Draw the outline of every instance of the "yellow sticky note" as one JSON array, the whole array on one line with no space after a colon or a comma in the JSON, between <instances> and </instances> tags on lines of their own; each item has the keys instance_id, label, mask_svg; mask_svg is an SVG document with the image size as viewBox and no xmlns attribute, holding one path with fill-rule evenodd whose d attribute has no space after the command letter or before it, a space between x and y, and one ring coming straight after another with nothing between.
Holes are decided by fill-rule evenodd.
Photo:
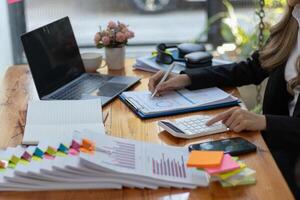
<instances>
[{"instance_id":1,"label":"yellow sticky note","mask_svg":"<svg viewBox=\"0 0 300 200\"><path fill-rule=\"evenodd\" d=\"M223 158L224 152L222 151L192 151L189 156L187 163L187 166L190 167L204 168L209 167L216 167L220 165Z\"/></svg>"},{"instance_id":2,"label":"yellow sticky note","mask_svg":"<svg viewBox=\"0 0 300 200\"><path fill-rule=\"evenodd\" d=\"M246 166L246 164L241 162L239 162L240 168L229 172L218 174L217 176L223 180L225 180L232 176L237 174L241 172Z\"/></svg>"}]
</instances>

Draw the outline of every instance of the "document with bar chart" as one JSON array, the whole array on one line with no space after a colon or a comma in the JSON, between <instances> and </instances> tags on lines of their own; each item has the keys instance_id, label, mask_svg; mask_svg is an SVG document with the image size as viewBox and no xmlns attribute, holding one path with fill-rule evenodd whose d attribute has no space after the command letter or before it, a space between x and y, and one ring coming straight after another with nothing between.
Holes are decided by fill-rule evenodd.
<instances>
[{"instance_id":1,"label":"document with bar chart","mask_svg":"<svg viewBox=\"0 0 300 200\"><path fill-rule=\"evenodd\" d=\"M192 187L203 186L207 186L209 182L209 178L207 174L198 170L187 168L185 164L188 156L188 149L185 147L177 147L165 146L120 138L112 137L105 135L97 135L97 141L101 141L96 144L96 152L94 156L81 155L82 161L91 166L94 165L93 168L98 167L102 170L110 172L113 170L115 173L126 174L132 179L135 175L137 180L149 180L168 185L172 184L177 187L183 186Z\"/></svg>"}]
</instances>

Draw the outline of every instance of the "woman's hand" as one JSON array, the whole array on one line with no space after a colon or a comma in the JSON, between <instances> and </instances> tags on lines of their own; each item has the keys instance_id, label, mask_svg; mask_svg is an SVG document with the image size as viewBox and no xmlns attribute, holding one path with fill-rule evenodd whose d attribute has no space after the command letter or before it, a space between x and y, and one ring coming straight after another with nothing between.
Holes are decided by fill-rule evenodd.
<instances>
[{"instance_id":1,"label":"woman's hand","mask_svg":"<svg viewBox=\"0 0 300 200\"><path fill-rule=\"evenodd\" d=\"M159 71L149 79L148 87L152 94L157 87L157 91L156 96L159 96L170 91L181 89L191 84L191 81L189 77L185 74L170 74L167 80L164 82L160 84L159 83L165 73L164 71Z\"/></svg>"},{"instance_id":2,"label":"woman's hand","mask_svg":"<svg viewBox=\"0 0 300 200\"><path fill-rule=\"evenodd\" d=\"M264 115L256 114L240 108L239 107L235 107L225 112L221 113L213 118L207 122L208 127L209 126L217 122L222 120L222 123L226 125L229 129L234 131L236 132L240 132L244 130L251 131L258 131L265 130L266 128L266 119Z\"/></svg>"}]
</instances>

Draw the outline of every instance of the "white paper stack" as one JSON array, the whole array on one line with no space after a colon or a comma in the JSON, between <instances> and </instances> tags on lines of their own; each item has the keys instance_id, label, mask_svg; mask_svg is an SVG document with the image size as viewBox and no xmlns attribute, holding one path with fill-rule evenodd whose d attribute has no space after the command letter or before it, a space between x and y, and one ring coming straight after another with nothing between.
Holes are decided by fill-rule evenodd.
<instances>
[{"instance_id":1,"label":"white paper stack","mask_svg":"<svg viewBox=\"0 0 300 200\"><path fill-rule=\"evenodd\" d=\"M145 56L136 59L136 63L133 66L134 69L137 69L145 71L154 72L161 71L159 70L167 71L169 67L169 65L163 64L158 64L155 60L155 56ZM175 66L172 72L178 74L185 69L185 65L184 63L176 62Z\"/></svg>"},{"instance_id":2,"label":"white paper stack","mask_svg":"<svg viewBox=\"0 0 300 200\"><path fill-rule=\"evenodd\" d=\"M170 65L162 64L157 63L155 60L155 56L149 55L151 56L147 56L141 57L136 59L136 63L133 66L134 69L136 69L151 72L156 72L161 70L166 71L168 70ZM175 66L172 72L175 73L179 74L182 71L186 69L185 63L181 62L175 62ZM223 60L215 59L213 59L213 63L212 64L213 66L227 64L231 63L231 62Z\"/></svg>"},{"instance_id":3,"label":"white paper stack","mask_svg":"<svg viewBox=\"0 0 300 200\"><path fill-rule=\"evenodd\" d=\"M136 141L104 135L96 134L91 131L86 130L83 132L75 132L72 139L66 138L61 141L41 141L37 147L21 148L23 147L9 148L0 152L0 161L9 160L9 166L5 168L0 168L0 191L25 191L48 190L89 189L104 189L109 188L118 189L123 187L156 189L160 187L169 188L169 187L182 188L195 188L199 186L208 186L209 182L209 177L207 173L185 167L189 150L185 147L173 147ZM71 154L71 148L69 148L69 154L64 154L58 150L60 145L63 144L68 147L72 147L74 140L81 144L84 139L95 142L95 151L92 153L85 153L81 151L77 154ZM22 159L15 164L13 157L22 157L25 151L35 156L29 162ZM55 156L50 156L47 154L49 147L56 150ZM45 153L43 157L38 159L37 148Z\"/></svg>"}]
</instances>

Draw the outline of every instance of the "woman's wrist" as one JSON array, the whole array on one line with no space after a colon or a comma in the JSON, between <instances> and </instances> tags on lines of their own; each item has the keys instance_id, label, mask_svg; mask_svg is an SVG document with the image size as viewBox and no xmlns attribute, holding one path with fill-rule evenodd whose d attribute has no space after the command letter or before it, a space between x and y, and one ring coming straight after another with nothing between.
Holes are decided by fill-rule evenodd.
<instances>
[{"instance_id":1,"label":"woman's wrist","mask_svg":"<svg viewBox=\"0 0 300 200\"><path fill-rule=\"evenodd\" d=\"M184 85L184 87L190 86L192 83L190 77L186 74L181 74L180 77L181 75L181 79Z\"/></svg>"},{"instance_id":2,"label":"woman's wrist","mask_svg":"<svg viewBox=\"0 0 300 200\"><path fill-rule=\"evenodd\" d=\"M258 126L260 131L262 131L266 130L267 123L266 120L266 116L264 115L259 115L259 121Z\"/></svg>"}]
</instances>

